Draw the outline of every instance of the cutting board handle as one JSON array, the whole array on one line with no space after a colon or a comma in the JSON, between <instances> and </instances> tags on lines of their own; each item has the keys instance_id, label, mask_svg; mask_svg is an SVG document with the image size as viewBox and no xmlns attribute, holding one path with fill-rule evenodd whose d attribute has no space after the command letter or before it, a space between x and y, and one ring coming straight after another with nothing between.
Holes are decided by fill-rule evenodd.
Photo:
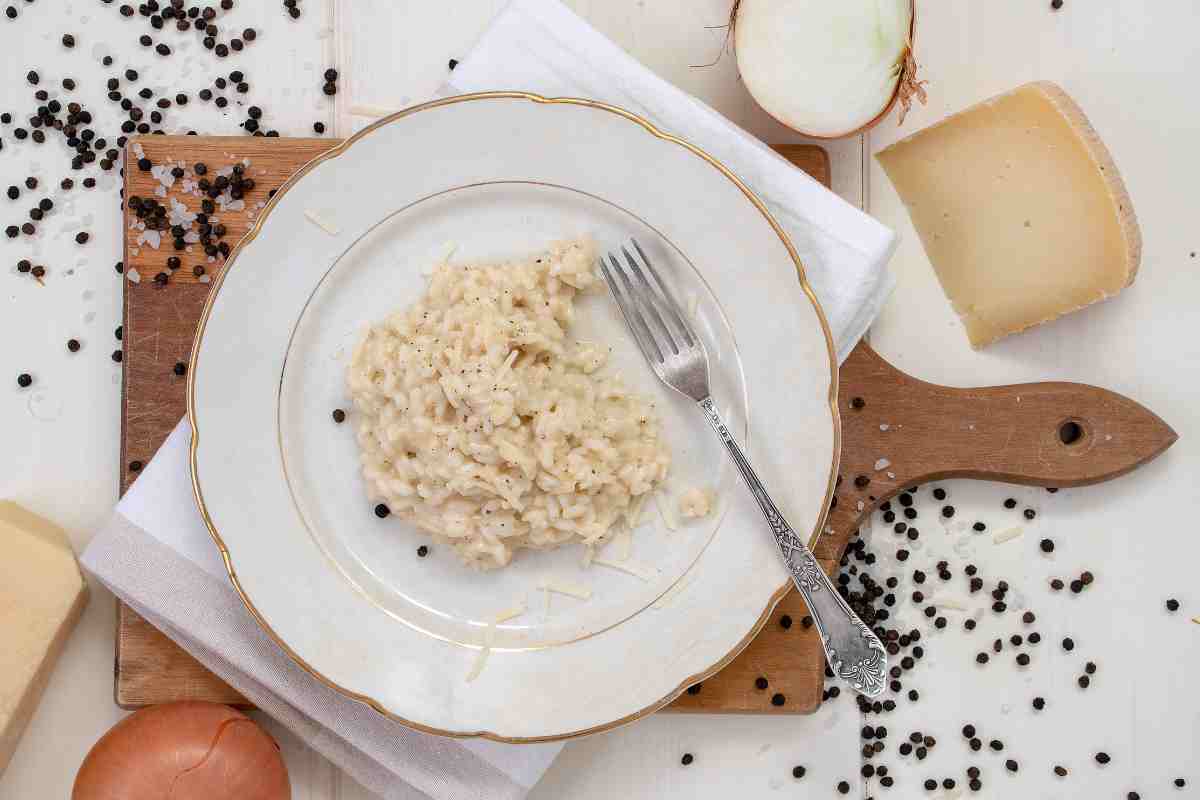
<instances>
[{"instance_id":1,"label":"cutting board handle","mask_svg":"<svg viewBox=\"0 0 1200 800\"><path fill-rule=\"evenodd\" d=\"M883 501L916 484L947 478L970 478L1049 487L1079 486L1109 480L1132 470L1159 455L1178 439L1177 434L1159 417L1135 401L1105 389L1078 383L1052 382L976 388L952 388L921 381L897 370L863 341L841 367L839 401L843 440L839 485L818 556L836 561L855 528Z\"/></svg>"}]
</instances>

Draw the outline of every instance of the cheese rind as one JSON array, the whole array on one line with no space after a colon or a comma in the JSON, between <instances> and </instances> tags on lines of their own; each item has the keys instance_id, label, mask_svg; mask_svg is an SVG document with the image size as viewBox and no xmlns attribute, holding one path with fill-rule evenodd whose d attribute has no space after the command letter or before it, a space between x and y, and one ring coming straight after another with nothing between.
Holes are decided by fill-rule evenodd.
<instances>
[{"instance_id":1,"label":"cheese rind","mask_svg":"<svg viewBox=\"0 0 1200 800\"><path fill-rule=\"evenodd\" d=\"M1130 198L1107 148L1074 101L1056 84L1036 81L981 103L883 149L877 156L904 203L946 295L963 322L972 347L980 346L1115 295L1135 279L1141 256L1141 236Z\"/></svg>"},{"instance_id":2,"label":"cheese rind","mask_svg":"<svg viewBox=\"0 0 1200 800\"><path fill-rule=\"evenodd\" d=\"M21 735L37 707L53 667L87 602L87 586L65 533L55 525L11 502L3 501L0 505L0 641L4 642L0 650L0 776L4 771L16 748Z\"/></svg>"}]
</instances>

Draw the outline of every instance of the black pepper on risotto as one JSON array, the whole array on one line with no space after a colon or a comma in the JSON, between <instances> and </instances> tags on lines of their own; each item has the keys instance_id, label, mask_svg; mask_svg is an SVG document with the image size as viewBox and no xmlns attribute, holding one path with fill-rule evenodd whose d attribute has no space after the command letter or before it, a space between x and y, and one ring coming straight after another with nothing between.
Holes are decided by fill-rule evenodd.
<instances>
[{"instance_id":1,"label":"black pepper on risotto","mask_svg":"<svg viewBox=\"0 0 1200 800\"><path fill-rule=\"evenodd\" d=\"M346 378L355 409L363 472L372 499L451 546L464 561L482 570L505 566L518 548L544 549L575 541L593 547L605 541L617 526L636 526L643 502L665 479L670 459L651 400L629 391L616 375L602 374L608 349L600 344L567 339L577 294L598 285L594 243L582 240L557 243L534 257L503 264L439 265L425 293L414 305L369 328L354 353Z\"/></svg>"}]
</instances>

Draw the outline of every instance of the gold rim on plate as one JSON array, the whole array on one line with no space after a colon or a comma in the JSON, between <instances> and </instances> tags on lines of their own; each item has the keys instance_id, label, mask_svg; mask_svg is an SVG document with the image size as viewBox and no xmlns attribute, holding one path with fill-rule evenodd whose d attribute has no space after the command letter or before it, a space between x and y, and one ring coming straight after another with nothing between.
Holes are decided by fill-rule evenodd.
<instances>
[{"instance_id":1,"label":"gold rim on plate","mask_svg":"<svg viewBox=\"0 0 1200 800\"><path fill-rule=\"evenodd\" d=\"M583 98L548 98L529 92L501 91L458 95L413 106L380 119L309 161L282 184L257 217L253 226L235 246L210 290L200 318L190 357L187 387L187 416L192 429L189 458L193 491L202 519L219 550L235 591L260 628L296 663L316 679L345 696L368 705L387 718L421 732L455 738L482 738L499 742L517 744L566 740L613 729L660 710L694 684L704 680L723 669L754 639L791 586L790 580L774 592L753 628L723 658L706 669L685 679L664 697L635 712L607 723L574 732L541 737L507 737L488 731L462 732L441 730L408 720L388 710L378 700L349 690L326 677L294 652L263 618L241 586L227 546L210 518L197 475L197 455L200 435L196 417L195 392L198 358L208 319L225 278L244 247L256 238L282 195L319 164L345 153L351 146L383 126L422 111L463 102L500 99L519 99L545 105L575 105L606 111L636 123L656 138L679 145L705 161L733 183L763 216L780 239L795 264L800 285L813 306L824 335L830 367L829 405L833 424L833 456L821 511L808 543L814 547L826 522L834 488L841 447L841 431L838 404L838 367L831 329L819 302L806 276L804 267L792 242L759 197L722 163L688 141L665 132L638 115L616 106Z\"/></svg>"}]
</instances>

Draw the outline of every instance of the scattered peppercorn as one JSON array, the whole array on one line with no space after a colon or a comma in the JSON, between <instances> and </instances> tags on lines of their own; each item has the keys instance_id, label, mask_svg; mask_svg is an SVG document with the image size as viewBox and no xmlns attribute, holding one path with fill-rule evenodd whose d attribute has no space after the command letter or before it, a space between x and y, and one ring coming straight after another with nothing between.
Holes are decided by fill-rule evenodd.
<instances>
[{"instance_id":1,"label":"scattered peppercorn","mask_svg":"<svg viewBox=\"0 0 1200 800\"><path fill-rule=\"evenodd\" d=\"M27 388L32 385L33 379L31 375L27 373L23 373L18 376L17 381L18 386L22 388Z\"/></svg>"},{"instance_id":2,"label":"scattered peppercorn","mask_svg":"<svg viewBox=\"0 0 1200 800\"><path fill-rule=\"evenodd\" d=\"M1103 765L1108 764L1111 760L1110 756L1105 752L1101 751L1095 755L1095 759L1099 764Z\"/></svg>"},{"instance_id":3,"label":"scattered peppercorn","mask_svg":"<svg viewBox=\"0 0 1200 800\"><path fill-rule=\"evenodd\" d=\"M792 772L792 776L796 779L800 779L804 777L806 773L806 767L798 765L793 767Z\"/></svg>"},{"instance_id":4,"label":"scattered peppercorn","mask_svg":"<svg viewBox=\"0 0 1200 800\"><path fill-rule=\"evenodd\" d=\"M1040 549L1045 553L1052 553L1055 548L1054 542L1048 538L1043 538L1040 543Z\"/></svg>"},{"instance_id":5,"label":"scattered peppercorn","mask_svg":"<svg viewBox=\"0 0 1200 800\"><path fill-rule=\"evenodd\" d=\"M1173 612L1177 611L1180 607L1180 603L1177 599L1171 598L1166 601L1166 607L1168 611Z\"/></svg>"},{"instance_id":6,"label":"scattered peppercorn","mask_svg":"<svg viewBox=\"0 0 1200 800\"><path fill-rule=\"evenodd\" d=\"M694 761L694 756L690 753L684 753L681 759L681 764L685 766L692 764Z\"/></svg>"},{"instance_id":7,"label":"scattered peppercorn","mask_svg":"<svg viewBox=\"0 0 1200 800\"><path fill-rule=\"evenodd\" d=\"M786 702L786 699L784 695L780 693L776 693L772 696L771 701L772 705L779 707L783 706Z\"/></svg>"},{"instance_id":8,"label":"scattered peppercorn","mask_svg":"<svg viewBox=\"0 0 1200 800\"><path fill-rule=\"evenodd\" d=\"M72 338L67 341L67 348L69 352L73 353L78 352L81 346L79 340Z\"/></svg>"},{"instance_id":9,"label":"scattered peppercorn","mask_svg":"<svg viewBox=\"0 0 1200 800\"><path fill-rule=\"evenodd\" d=\"M388 517L391 512L387 505L381 503L374 506L374 512L377 517L381 519Z\"/></svg>"}]
</instances>

